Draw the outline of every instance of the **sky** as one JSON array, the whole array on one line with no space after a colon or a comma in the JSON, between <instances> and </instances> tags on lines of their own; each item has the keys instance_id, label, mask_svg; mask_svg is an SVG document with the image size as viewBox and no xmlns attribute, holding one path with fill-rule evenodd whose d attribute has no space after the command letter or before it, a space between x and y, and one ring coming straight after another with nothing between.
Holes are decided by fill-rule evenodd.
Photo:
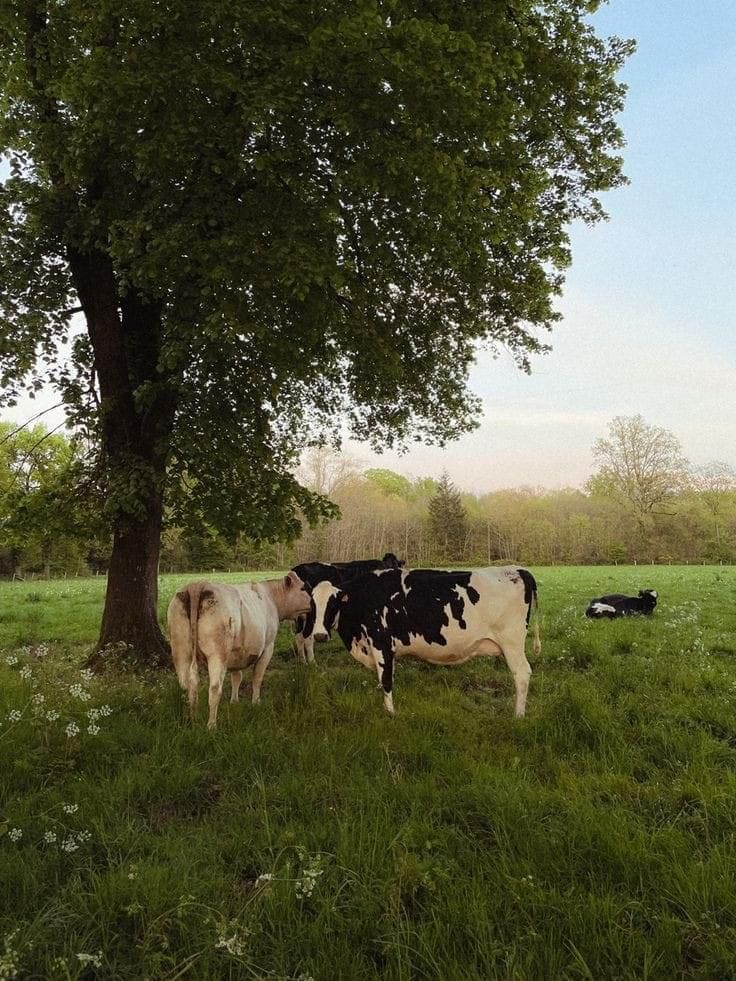
<instances>
[{"instance_id":1,"label":"sky","mask_svg":"<svg viewBox=\"0 0 736 981\"><path fill-rule=\"evenodd\" d=\"M736 466L736 82L736 3L732 0L612 0L592 19L599 34L637 39L637 49L620 76L629 86L626 108L620 119L627 143L623 153L630 185L603 196L609 222L572 228L573 263L558 307L564 318L549 337L553 352L534 359L531 377L518 371L509 357L481 356L471 378L471 388L483 399L484 413L480 429L445 448L414 448L405 456L385 452L379 458L355 443L349 449L369 466L386 466L411 476L438 475L445 468L458 487L478 493L510 486L558 487L582 485L595 468L590 448L615 416L641 414L648 423L671 430L694 465L720 459Z\"/></svg>"},{"instance_id":2,"label":"sky","mask_svg":"<svg viewBox=\"0 0 736 981\"><path fill-rule=\"evenodd\" d=\"M627 143L623 153L630 185L603 196L610 221L571 229L573 261L558 308L564 318L547 338L554 351L533 359L531 376L518 371L509 355L480 355L470 380L471 389L482 399L484 412L479 429L444 448L415 446L403 457L391 451L376 457L363 444L347 443L346 451L366 466L388 467L412 477L438 476L444 469L463 490L480 493L506 487L580 487L594 470L591 446L615 416L641 414L648 423L669 429L680 441L685 455L696 465L720 459L736 467L736 83L736 2L729 0L611 0L593 17L598 33L636 39L638 48L620 75L629 87L626 108L620 119ZM56 400L52 395L19 405L13 415L21 420Z\"/></svg>"}]
</instances>

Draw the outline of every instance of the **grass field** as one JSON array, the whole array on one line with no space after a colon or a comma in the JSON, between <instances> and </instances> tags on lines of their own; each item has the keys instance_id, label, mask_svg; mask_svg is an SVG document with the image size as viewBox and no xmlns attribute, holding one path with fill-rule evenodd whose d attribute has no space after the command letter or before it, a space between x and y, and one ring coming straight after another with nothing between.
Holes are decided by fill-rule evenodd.
<instances>
[{"instance_id":1,"label":"grass field","mask_svg":"<svg viewBox=\"0 0 736 981\"><path fill-rule=\"evenodd\" d=\"M84 654L96 637L104 580L0 584L0 981L12 978L206 978L361 979L736 978L736 569L728 567L539 568L543 654L534 660L526 720L512 719L512 681L504 664L484 659L447 669L400 661L395 680L396 718L385 716L373 674L353 663L336 642L318 649L318 664L306 669L293 659L289 631L283 630L259 706L221 704L218 731L206 731L206 697L196 727L188 724L174 676L90 678L80 672ZM647 587L658 589L661 602L651 620L589 622L581 614L590 596ZM190 576L163 578L161 612L176 587Z\"/></svg>"}]
</instances>

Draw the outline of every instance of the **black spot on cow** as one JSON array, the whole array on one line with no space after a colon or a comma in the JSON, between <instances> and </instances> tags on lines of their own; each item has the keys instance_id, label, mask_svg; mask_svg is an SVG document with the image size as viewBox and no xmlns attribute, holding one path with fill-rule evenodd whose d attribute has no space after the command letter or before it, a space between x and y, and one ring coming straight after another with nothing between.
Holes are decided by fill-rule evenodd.
<instances>
[{"instance_id":1,"label":"black spot on cow","mask_svg":"<svg viewBox=\"0 0 736 981\"><path fill-rule=\"evenodd\" d=\"M532 573L523 568L519 568L517 571L524 584L525 592L524 599L527 606L526 622L528 628L530 619L533 599L537 596L537 583Z\"/></svg>"},{"instance_id":2,"label":"black spot on cow","mask_svg":"<svg viewBox=\"0 0 736 981\"><path fill-rule=\"evenodd\" d=\"M470 571L446 572L434 570L413 570L403 575L399 569L356 579L343 587L343 596L347 596L349 601L341 605L337 631L348 649L366 633L385 658L397 642L409 646L411 635L421 636L428 643L446 647L447 641L442 629L449 625L451 616L461 629L467 629L464 615L466 598L476 604L480 598L476 589L469 589ZM334 624L334 615L325 617L325 628L330 629Z\"/></svg>"}]
</instances>

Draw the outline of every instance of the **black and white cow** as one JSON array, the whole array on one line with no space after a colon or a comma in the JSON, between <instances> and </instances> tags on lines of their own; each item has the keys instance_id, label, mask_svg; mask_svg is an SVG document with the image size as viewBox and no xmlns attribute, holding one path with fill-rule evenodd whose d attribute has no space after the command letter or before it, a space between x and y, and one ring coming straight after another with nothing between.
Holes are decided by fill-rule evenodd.
<instances>
[{"instance_id":1,"label":"black and white cow","mask_svg":"<svg viewBox=\"0 0 736 981\"><path fill-rule=\"evenodd\" d=\"M347 562L323 563L319 562L303 563L292 569L310 589L323 581L339 586L357 577L377 570L392 569L401 569L404 565L404 561L398 559L394 553L386 553L381 560L358 560ZM312 628L314 620L313 616L301 616L295 621L297 656L300 661L314 662L314 638Z\"/></svg>"},{"instance_id":2,"label":"black and white cow","mask_svg":"<svg viewBox=\"0 0 736 981\"><path fill-rule=\"evenodd\" d=\"M334 626L345 646L356 660L377 671L386 710L393 715L393 670L395 657L408 654L436 664L457 664L479 655L503 655L514 678L516 692L515 715L524 716L531 669L525 655L525 642L532 605L536 605L537 589L534 577L526 569L503 567L472 571L402 570L377 571L337 586L328 581L320 582L312 591L315 639L323 641ZM540 652L538 622L535 618L535 654Z\"/></svg>"},{"instance_id":3,"label":"black and white cow","mask_svg":"<svg viewBox=\"0 0 736 981\"><path fill-rule=\"evenodd\" d=\"M625 616L650 615L657 605L658 593L654 590L640 590L637 597L629 597L623 594L612 594L591 600L585 612L585 616L589 618L615 618Z\"/></svg>"}]
</instances>

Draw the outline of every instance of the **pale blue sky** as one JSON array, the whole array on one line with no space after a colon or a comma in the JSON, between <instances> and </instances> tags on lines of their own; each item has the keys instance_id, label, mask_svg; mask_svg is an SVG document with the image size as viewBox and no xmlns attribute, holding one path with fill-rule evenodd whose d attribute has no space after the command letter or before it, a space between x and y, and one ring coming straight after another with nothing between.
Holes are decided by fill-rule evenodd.
<instances>
[{"instance_id":1,"label":"pale blue sky","mask_svg":"<svg viewBox=\"0 0 736 981\"><path fill-rule=\"evenodd\" d=\"M550 338L554 352L535 361L531 378L517 373L508 359L481 358L471 380L484 401L486 410L481 430L443 450L420 448L401 458L389 453L377 459L356 445L351 451L372 465L390 466L412 475L437 474L445 467L458 485L475 492L523 484L546 486L581 485L592 470L591 445L615 415L642 414L648 422L672 430L694 464L719 458L736 466L736 269L736 0L613 0L593 18L599 33L635 38L639 46L621 76L630 85L622 125L626 136L625 167L631 185L604 196L610 222L572 230L573 262L559 307L565 318Z\"/></svg>"},{"instance_id":2,"label":"pale blue sky","mask_svg":"<svg viewBox=\"0 0 736 981\"><path fill-rule=\"evenodd\" d=\"M733 267L736 250L736 0L613 0L594 17L599 33L636 38L639 47L622 74L630 88L622 123L627 140L623 155L631 185L604 197L611 221L592 228L573 228L573 263L559 307L565 318L551 337L553 353L535 360L531 378L516 371L509 357L481 357L472 377L472 387L484 400L485 414L480 430L443 450L418 447L402 458L391 452L376 458L358 443L347 448L368 466L388 466L410 475L437 475L446 468L457 485L476 492L526 484L551 487L581 485L592 470L591 445L615 415L642 414L648 422L670 429L681 441L685 454L696 464L719 458L736 466L736 278ZM39 403L21 405L14 415L25 419Z\"/></svg>"}]
</instances>

